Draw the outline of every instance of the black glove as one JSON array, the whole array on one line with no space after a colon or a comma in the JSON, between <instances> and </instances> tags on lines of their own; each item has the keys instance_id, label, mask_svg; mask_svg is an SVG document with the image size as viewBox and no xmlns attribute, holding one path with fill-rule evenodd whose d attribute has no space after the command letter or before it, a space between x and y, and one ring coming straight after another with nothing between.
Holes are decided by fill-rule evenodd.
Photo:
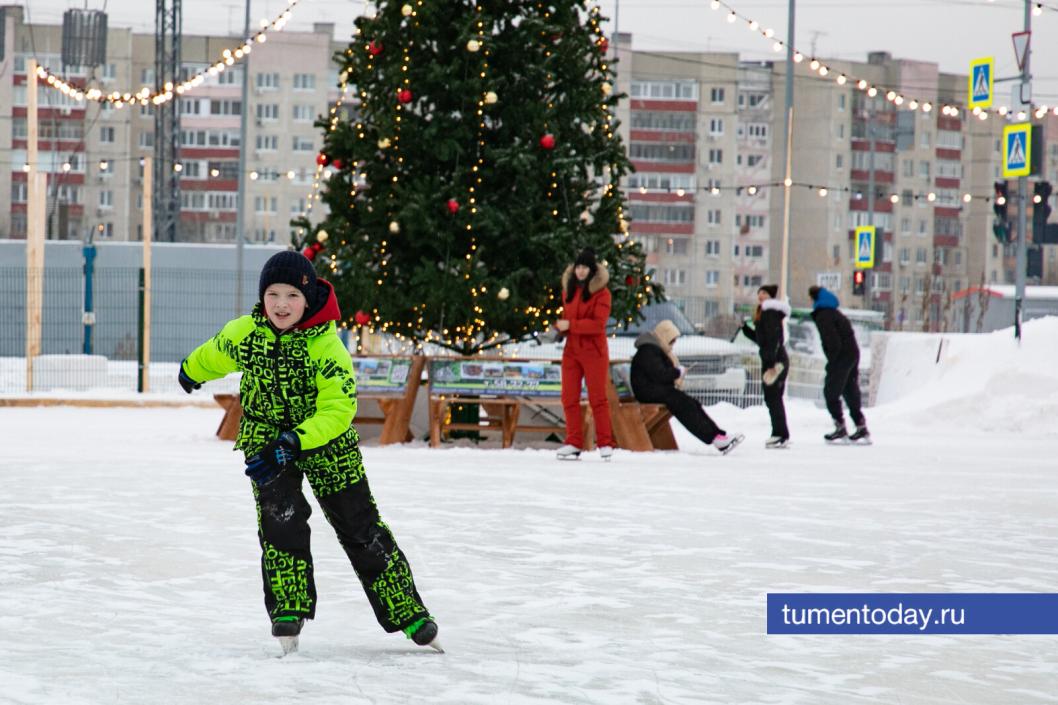
<instances>
[{"instance_id":1,"label":"black glove","mask_svg":"<svg viewBox=\"0 0 1058 705\"><path fill-rule=\"evenodd\" d=\"M247 459L245 474L253 480L259 488L268 485L294 464L300 454L300 440L296 433L285 431L277 438L268 444L258 453Z\"/></svg>"},{"instance_id":2,"label":"black glove","mask_svg":"<svg viewBox=\"0 0 1058 705\"><path fill-rule=\"evenodd\" d=\"M179 384L184 391L189 394L193 391L201 388L202 384L191 379L185 372L183 368L183 362L181 362L178 378Z\"/></svg>"}]
</instances>

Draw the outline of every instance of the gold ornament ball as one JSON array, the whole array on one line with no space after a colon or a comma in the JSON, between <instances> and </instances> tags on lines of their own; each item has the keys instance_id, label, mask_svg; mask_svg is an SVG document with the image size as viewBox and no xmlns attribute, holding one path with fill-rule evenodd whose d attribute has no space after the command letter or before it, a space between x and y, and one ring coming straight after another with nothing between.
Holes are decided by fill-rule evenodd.
<instances>
[{"instance_id":1,"label":"gold ornament ball","mask_svg":"<svg viewBox=\"0 0 1058 705\"><path fill-rule=\"evenodd\" d=\"M623 233L627 233L629 228L628 225L628 221L622 218L619 223L620 231Z\"/></svg>"},{"instance_id":2,"label":"gold ornament ball","mask_svg":"<svg viewBox=\"0 0 1058 705\"><path fill-rule=\"evenodd\" d=\"M601 85L601 89L604 95L608 96L612 93L613 87L609 82L603 82Z\"/></svg>"},{"instance_id":3,"label":"gold ornament ball","mask_svg":"<svg viewBox=\"0 0 1058 705\"><path fill-rule=\"evenodd\" d=\"M317 234L317 240L322 243L327 241L329 235L326 230L321 229Z\"/></svg>"},{"instance_id":4,"label":"gold ornament ball","mask_svg":"<svg viewBox=\"0 0 1058 705\"><path fill-rule=\"evenodd\" d=\"M387 149L391 144L390 140L386 137L379 139L377 144L380 149Z\"/></svg>"},{"instance_id":5,"label":"gold ornament ball","mask_svg":"<svg viewBox=\"0 0 1058 705\"><path fill-rule=\"evenodd\" d=\"M474 39L472 39L467 42L466 46L467 50L473 53L479 51L480 47L480 43Z\"/></svg>"},{"instance_id":6,"label":"gold ornament ball","mask_svg":"<svg viewBox=\"0 0 1058 705\"><path fill-rule=\"evenodd\" d=\"M495 104L498 100L498 95L493 91L488 91L485 95L484 99L486 104Z\"/></svg>"},{"instance_id":7,"label":"gold ornament ball","mask_svg":"<svg viewBox=\"0 0 1058 705\"><path fill-rule=\"evenodd\" d=\"M411 15L414 11L412 5L406 4L402 6L401 12L403 16L407 17Z\"/></svg>"},{"instance_id":8,"label":"gold ornament ball","mask_svg":"<svg viewBox=\"0 0 1058 705\"><path fill-rule=\"evenodd\" d=\"M497 294L497 298L502 301L508 300L510 294L509 289L503 286Z\"/></svg>"},{"instance_id":9,"label":"gold ornament ball","mask_svg":"<svg viewBox=\"0 0 1058 705\"><path fill-rule=\"evenodd\" d=\"M400 226L397 221L393 221L389 223L389 232L393 234L398 234L400 231Z\"/></svg>"}]
</instances>

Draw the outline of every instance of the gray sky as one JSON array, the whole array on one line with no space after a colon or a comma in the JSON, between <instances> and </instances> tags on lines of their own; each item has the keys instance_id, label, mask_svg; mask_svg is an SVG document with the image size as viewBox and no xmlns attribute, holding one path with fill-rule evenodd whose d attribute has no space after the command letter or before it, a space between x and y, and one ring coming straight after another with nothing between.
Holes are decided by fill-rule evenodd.
<instances>
[{"instance_id":1,"label":"gray sky","mask_svg":"<svg viewBox=\"0 0 1058 705\"><path fill-rule=\"evenodd\" d=\"M819 57L864 60L868 51L885 49L897 57L938 62L944 71L966 73L971 58L995 56L997 77L1013 76L1017 71L1010 35L1023 27L1023 0L798 0L795 47L809 55L814 51ZM613 19L615 6L619 1L619 30L632 32L635 49L739 51L747 58L778 58L764 39L741 23L728 24L722 11L709 10L709 0L601 0L603 11ZM1033 58L1036 103L1058 104L1058 0L1044 0L1044 14L1033 18ZM107 8L111 26L131 26L142 31L153 31L153 3L148 0L20 0L28 6L34 22L58 22L67 7ZM184 0L184 31L190 33L241 31L245 4L238 0ZM302 0L288 28L309 28L314 21L336 22L338 38L349 37L353 19L366 6L362 0ZM787 0L727 0L741 14L758 20L763 28L772 27L780 39L786 36ZM286 0L253 0L251 22L278 14L286 5ZM1010 102L1010 84L997 84L997 104Z\"/></svg>"}]
</instances>

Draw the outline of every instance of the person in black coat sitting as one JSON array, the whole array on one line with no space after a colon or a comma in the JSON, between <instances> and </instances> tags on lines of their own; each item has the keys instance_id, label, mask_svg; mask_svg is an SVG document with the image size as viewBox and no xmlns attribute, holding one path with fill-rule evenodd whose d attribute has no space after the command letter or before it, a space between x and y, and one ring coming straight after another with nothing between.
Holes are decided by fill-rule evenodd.
<instances>
[{"instance_id":1,"label":"person in black coat sitting","mask_svg":"<svg viewBox=\"0 0 1058 705\"><path fill-rule=\"evenodd\" d=\"M766 448L785 448L790 438L783 398L790 365L784 343L783 319L789 316L791 311L789 304L777 298L778 289L777 285L764 285L758 291L758 306L753 316L754 326L743 323L742 331L745 336L758 344L761 363L763 396L771 419L771 436L765 442Z\"/></svg>"},{"instance_id":2,"label":"person in black coat sitting","mask_svg":"<svg viewBox=\"0 0 1058 705\"><path fill-rule=\"evenodd\" d=\"M705 443L714 445L720 452L726 454L735 448L745 437L740 434L727 434L715 424L698 402L677 387L682 384L684 370L672 350L673 345L681 333L670 320L663 320L655 326L654 330L643 333L635 340L636 351L631 364L630 381L635 398L642 403L662 404L693 434Z\"/></svg>"},{"instance_id":3,"label":"person in black coat sitting","mask_svg":"<svg viewBox=\"0 0 1058 705\"><path fill-rule=\"evenodd\" d=\"M823 437L830 443L850 441L866 444L870 444L870 436L862 410L861 394L859 387L859 367L860 351L850 322L838 309L839 301L833 293L823 287L813 286L808 290L813 302L812 317L819 332L824 354L827 360L824 393L827 408L835 423L835 430ZM856 431L850 436L847 432L842 409L842 397L848 406L850 415L856 426Z\"/></svg>"}]
</instances>

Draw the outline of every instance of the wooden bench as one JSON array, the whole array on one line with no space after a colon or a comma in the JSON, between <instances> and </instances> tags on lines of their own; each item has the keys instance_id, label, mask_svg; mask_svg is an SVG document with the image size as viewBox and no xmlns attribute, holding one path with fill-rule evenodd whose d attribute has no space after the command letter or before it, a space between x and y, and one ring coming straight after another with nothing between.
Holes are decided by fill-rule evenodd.
<instances>
[{"instance_id":1,"label":"wooden bench","mask_svg":"<svg viewBox=\"0 0 1058 705\"><path fill-rule=\"evenodd\" d=\"M429 370L430 445L437 448L450 430L468 430L482 432L499 431L504 449L512 446L517 432L528 432L564 434L566 426L561 422L524 424L520 422L523 405L561 407L561 362L556 360L522 360L487 358L431 358ZM676 444L667 423L669 416L667 409L656 405L639 405L634 399L627 381L627 362L611 364L611 378L608 383L607 394L615 440L620 448L646 452L655 448L676 449ZM477 423L451 421L450 410L453 405L477 405L480 410ZM580 405L585 434L585 451L594 448L594 420L585 396Z\"/></svg>"},{"instance_id":2,"label":"wooden bench","mask_svg":"<svg viewBox=\"0 0 1058 705\"><path fill-rule=\"evenodd\" d=\"M377 401L383 416L368 416L358 413L353 422L354 426L364 424L379 424L383 426L380 438L380 445L407 442L414 439L410 429L410 423L426 360L424 356L403 356L353 357L354 374L357 380L357 401ZM243 413L238 394L215 394L213 399L226 410L216 434L222 440L235 441Z\"/></svg>"}]
</instances>

